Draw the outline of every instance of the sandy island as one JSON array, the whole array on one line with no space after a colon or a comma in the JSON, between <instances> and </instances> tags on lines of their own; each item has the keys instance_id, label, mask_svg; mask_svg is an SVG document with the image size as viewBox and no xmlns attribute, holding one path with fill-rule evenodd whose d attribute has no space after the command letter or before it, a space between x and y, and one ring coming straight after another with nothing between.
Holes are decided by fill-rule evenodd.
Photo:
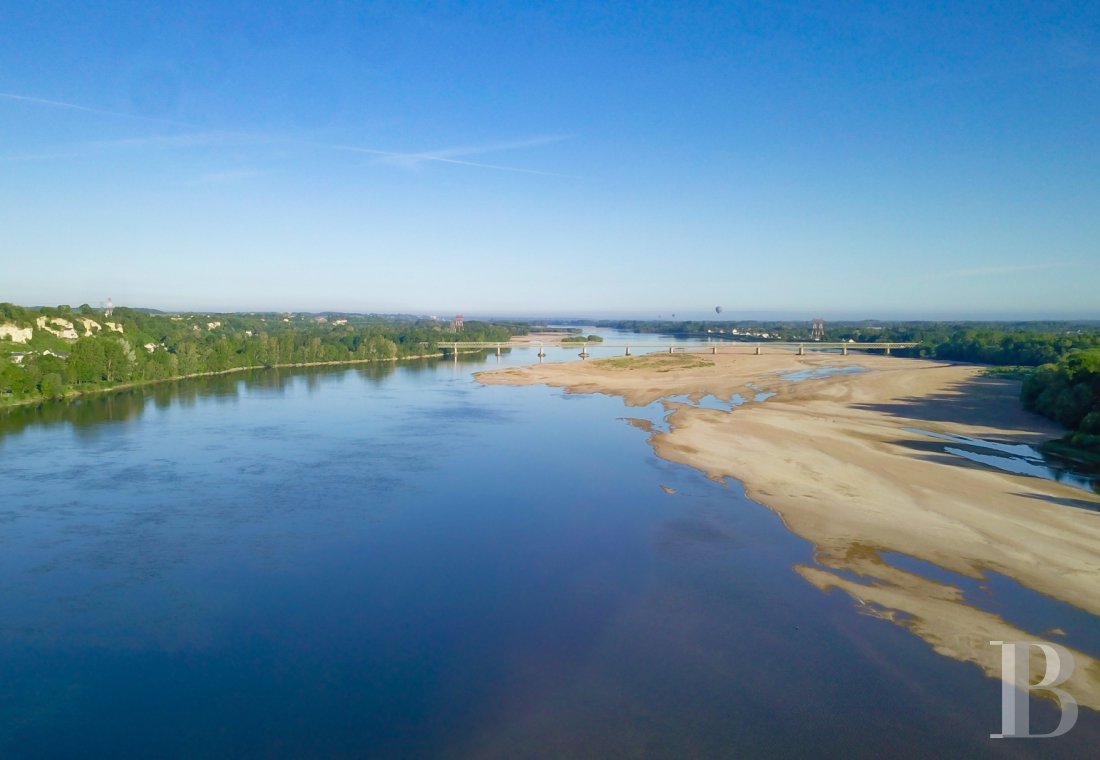
<instances>
[{"instance_id":1,"label":"sandy island","mask_svg":"<svg viewBox=\"0 0 1100 760\"><path fill-rule=\"evenodd\" d=\"M797 566L796 571L821 590L841 589L852 596L862 611L906 627L946 656L978 664L990 677L1000 677L1000 650L989 641L1061 641L1056 631L1027 631L998 615L970 604L958 587L903 569L882 555L894 551L978 580L989 570L1009 577L1029 588L1100 617L1100 511L1100 496L1047 480L995 471L943 452L945 442L913 429L1012 443L1037 443L1062 433L1054 425L1019 408L1017 382L984 377L981 367L870 355L809 354L801 357L791 353L756 355L741 353L712 355L656 354L625 359L548 364L478 373L477 378L487 384L548 384L574 392L619 395L631 406L643 406L675 395L755 398L762 391L776 394L762 402L748 401L731 412L666 401L670 432L651 432L649 440L659 457L696 468L717 479L732 477L742 482L749 496L777 513L790 530L814 543L817 566ZM1064 688L1081 704L1100 711L1100 661L1069 646L1077 667ZM853 365L869 371L791 382L781 373ZM1037 656L1032 667L1035 681L1044 672Z\"/></svg>"},{"instance_id":2,"label":"sandy island","mask_svg":"<svg viewBox=\"0 0 1100 760\"><path fill-rule=\"evenodd\" d=\"M516 336L512 336L509 343L513 345L526 346L533 345L540 345L552 346L562 344L563 340L568 337L575 337L576 334L560 331L535 331L524 335Z\"/></svg>"}]
</instances>

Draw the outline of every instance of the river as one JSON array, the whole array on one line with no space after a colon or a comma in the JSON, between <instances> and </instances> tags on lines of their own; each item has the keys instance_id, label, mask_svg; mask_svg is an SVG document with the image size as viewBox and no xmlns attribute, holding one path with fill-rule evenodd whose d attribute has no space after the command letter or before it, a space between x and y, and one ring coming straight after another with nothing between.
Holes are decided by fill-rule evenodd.
<instances>
[{"instance_id":1,"label":"river","mask_svg":"<svg viewBox=\"0 0 1100 760\"><path fill-rule=\"evenodd\" d=\"M881 757L1084 756L1100 739L1097 716L1084 709L1075 731L1055 741L990 741L1000 727L1000 684L968 664L944 658L902 628L859 612L848 595L821 593L791 570L814 561L810 544L787 532L773 513L745 498L737 482L718 483L654 456L643 432L622 417L662 419L660 409L627 410L617 397L568 395L552 388L482 387L471 376L483 368L538 361L527 349L480 357L293 371L266 370L157 386L10 414L0 427L0 757ZM1043 700L1033 706L1033 725L1053 727L1058 709ZM571 359L575 349L551 349L549 360Z\"/></svg>"}]
</instances>

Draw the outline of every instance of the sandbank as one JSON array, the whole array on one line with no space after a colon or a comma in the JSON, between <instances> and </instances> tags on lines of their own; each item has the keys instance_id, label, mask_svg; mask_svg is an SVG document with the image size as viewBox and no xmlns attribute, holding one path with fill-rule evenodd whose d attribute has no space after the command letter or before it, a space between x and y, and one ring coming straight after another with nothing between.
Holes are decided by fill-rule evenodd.
<instances>
[{"instance_id":1,"label":"sandbank","mask_svg":"<svg viewBox=\"0 0 1100 760\"><path fill-rule=\"evenodd\" d=\"M897 552L976 580L996 572L1040 593L1100 617L1100 496L1052 481L997 471L944 453L945 442L917 431L966 436L1007 443L1037 443L1062 434L1056 426L1020 408L1017 382L986 377L982 367L875 355L773 353L758 356L748 353L652 355L624 359L546 364L478 373L477 378L487 384L545 384L577 392L620 395L628 406L643 406L676 395L729 399L738 393L751 401L729 411L667 402L669 432L649 432L649 442L661 458L695 467L715 479L734 478L742 483L749 497L775 511L790 530L813 543L816 565L795 568L807 581L824 590L840 589L851 595L862 611L906 627L944 655L976 664L991 677L1000 675L1000 651L990 640L1066 642L1051 632L1025 630L1023 625L971 604L959 587L891 564L888 553ZM1065 688L1083 705L1100 711L1100 661L1068 645L1077 666ZM868 370L794 382L782 376L788 372L854 366ZM764 402L751 402L760 393L775 393Z\"/></svg>"},{"instance_id":2,"label":"sandbank","mask_svg":"<svg viewBox=\"0 0 1100 760\"><path fill-rule=\"evenodd\" d=\"M571 337L571 334L563 331L535 331L524 335L516 336L512 336L508 343L515 345L521 345L525 346L534 344L553 345L561 344L564 338Z\"/></svg>"}]
</instances>

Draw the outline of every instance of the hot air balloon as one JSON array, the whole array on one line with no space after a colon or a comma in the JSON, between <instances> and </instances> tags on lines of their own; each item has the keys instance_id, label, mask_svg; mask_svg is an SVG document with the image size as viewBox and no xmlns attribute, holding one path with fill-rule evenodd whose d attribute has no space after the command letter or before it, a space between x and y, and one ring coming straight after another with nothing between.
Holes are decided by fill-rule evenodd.
<instances>
[{"instance_id":1,"label":"hot air balloon","mask_svg":"<svg viewBox=\"0 0 1100 760\"><path fill-rule=\"evenodd\" d=\"M716 306L715 309L715 313L717 314L721 314L722 310L723 310L721 306Z\"/></svg>"}]
</instances>

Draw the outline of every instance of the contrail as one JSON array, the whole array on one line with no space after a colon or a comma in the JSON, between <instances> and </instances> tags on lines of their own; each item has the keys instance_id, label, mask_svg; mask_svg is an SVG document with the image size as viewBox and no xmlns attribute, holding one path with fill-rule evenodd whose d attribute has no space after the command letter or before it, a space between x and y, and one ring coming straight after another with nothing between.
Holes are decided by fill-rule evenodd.
<instances>
[{"instance_id":1,"label":"contrail","mask_svg":"<svg viewBox=\"0 0 1100 760\"><path fill-rule=\"evenodd\" d=\"M543 135L530 138L472 146L459 147L402 154L403 157L413 161L449 158L512 150L551 144L569 139L570 136L558 135Z\"/></svg>"},{"instance_id":2,"label":"contrail","mask_svg":"<svg viewBox=\"0 0 1100 760\"><path fill-rule=\"evenodd\" d=\"M130 113L111 111L67 102L10 93L0 92L0 99L3 99L77 111L118 118L132 119L184 126L194 126L185 123L169 119L146 116Z\"/></svg>"},{"instance_id":3,"label":"contrail","mask_svg":"<svg viewBox=\"0 0 1100 760\"><path fill-rule=\"evenodd\" d=\"M409 153L346 145L321 143L293 138L267 138L273 141L305 145L326 149L361 153L379 157L383 162L412 167L428 161L501 171L570 179L583 179L577 176L532 169L462 160L455 156L473 155L538 146L566 140L569 136L548 135L478 146L464 147ZM0 99L8 100L105 116L153 122L197 129L196 125L169 119L146 116L91 107L74 103L12 93L0 92ZM173 137L135 138L128 140L109 141L99 145L152 145L158 142L165 145L186 144L189 137ZM0 157L4 161L68 157L64 154L6 156ZM203 133L206 139L212 134L224 137L230 133Z\"/></svg>"},{"instance_id":4,"label":"contrail","mask_svg":"<svg viewBox=\"0 0 1100 760\"><path fill-rule=\"evenodd\" d=\"M390 159L384 163L415 167L420 163L429 161L511 172L522 173L553 177L578 179L579 177L538 170L474 162L451 158L430 153L420 153L412 154L346 145L314 143L309 143L313 146L335 150L361 153L377 156L383 159Z\"/></svg>"},{"instance_id":5,"label":"contrail","mask_svg":"<svg viewBox=\"0 0 1100 760\"><path fill-rule=\"evenodd\" d=\"M310 143L316 147L360 153L377 156L384 162L409 167L415 167L421 163L429 161L502 171L572 179L582 179L575 176L539 170L469 161L456 158L452 156L472 155L537 146L561 141L569 138L562 136L541 136L533 138L479 146L443 149L409 153L338 144Z\"/></svg>"}]
</instances>

